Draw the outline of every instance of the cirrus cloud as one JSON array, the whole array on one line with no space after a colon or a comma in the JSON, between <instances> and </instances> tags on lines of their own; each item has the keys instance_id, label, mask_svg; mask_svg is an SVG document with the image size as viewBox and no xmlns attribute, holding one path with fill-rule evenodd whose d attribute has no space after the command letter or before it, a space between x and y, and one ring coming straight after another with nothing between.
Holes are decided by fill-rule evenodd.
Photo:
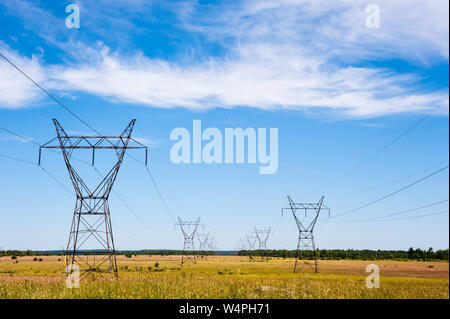
<instances>
[{"instance_id":1,"label":"cirrus cloud","mask_svg":"<svg viewBox=\"0 0 450 319\"><path fill-rule=\"evenodd\" d=\"M208 41L220 44L225 52L219 56L205 55L201 49L201 56L185 57L170 61L147 56L142 52L113 49L103 43L89 44L79 42L74 44L83 55L82 60L57 64L46 64L34 56L28 59L8 49L4 44L2 48L37 81L62 94L85 92L100 96L112 102L136 104L164 108L183 107L198 110L220 107L229 108L244 106L272 110L281 109L328 112L348 117L370 117L400 113L437 111L441 113L448 113L448 90L429 89L421 83L422 78L414 73L399 73L389 68L366 65L360 61L379 61L385 59L402 59L412 64L429 65L448 62L448 10L441 9L449 4L445 1L378 1L381 11L381 29L365 28L365 3L343 0L330 3L329 1L284 0L280 1L249 1L204 7L193 1L186 1L180 6L168 6L178 17L177 24L186 31L203 37ZM4 62L0 62L0 107L18 108L37 98L36 90L19 74ZM95 8L89 7L90 12L95 12ZM119 13L121 8L114 7Z\"/></svg>"}]
</instances>

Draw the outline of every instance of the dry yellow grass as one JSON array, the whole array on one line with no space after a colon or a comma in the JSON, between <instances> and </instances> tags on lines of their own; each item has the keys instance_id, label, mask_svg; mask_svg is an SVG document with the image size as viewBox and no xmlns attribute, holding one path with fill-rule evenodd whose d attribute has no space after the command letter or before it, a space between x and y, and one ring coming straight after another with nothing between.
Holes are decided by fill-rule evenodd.
<instances>
[{"instance_id":1,"label":"dry yellow grass","mask_svg":"<svg viewBox=\"0 0 450 319\"><path fill-rule=\"evenodd\" d=\"M217 256L199 259L197 264L186 264L180 267L180 256L138 256L130 258L121 255L118 260L120 279L115 281L97 280L83 280L79 289L68 289L65 285L60 257L42 257L43 261L33 261L33 257L19 257L17 263L9 257L0 258L0 298L449 298L449 264L445 262L385 261L320 261L320 274L313 273L308 267L295 274L292 272L294 260L290 259L272 258L265 262L251 261L246 257L231 256L227 257ZM380 267L381 280L379 289L368 289L365 284L366 273L365 269L368 264L376 264Z\"/></svg>"}]
</instances>

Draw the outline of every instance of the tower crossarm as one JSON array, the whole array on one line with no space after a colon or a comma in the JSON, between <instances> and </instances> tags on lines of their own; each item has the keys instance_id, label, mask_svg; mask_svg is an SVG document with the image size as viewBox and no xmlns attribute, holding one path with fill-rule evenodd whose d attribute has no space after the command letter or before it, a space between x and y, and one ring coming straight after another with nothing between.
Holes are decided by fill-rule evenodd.
<instances>
[{"instance_id":1,"label":"tower crossarm","mask_svg":"<svg viewBox=\"0 0 450 319\"><path fill-rule=\"evenodd\" d=\"M179 226L186 240L187 239L192 239L195 237L197 230L199 226L203 226L200 222L200 216L198 219L190 221L183 221L179 216L178 218L178 222L174 225L176 226L174 227Z\"/></svg>"},{"instance_id":2,"label":"tower crossarm","mask_svg":"<svg viewBox=\"0 0 450 319\"><path fill-rule=\"evenodd\" d=\"M320 200L316 203L298 203L294 202L290 196L286 196L288 197L289 205L285 207L283 207L281 212L283 216L285 211L291 211L295 221L300 231L311 231L313 230L321 211L326 211L330 214L330 209L323 204L324 196L322 196ZM302 223L301 219L298 214L301 210L306 217L308 213L313 213L314 215L309 224Z\"/></svg>"},{"instance_id":3,"label":"tower crossarm","mask_svg":"<svg viewBox=\"0 0 450 319\"><path fill-rule=\"evenodd\" d=\"M141 149L145 150L145 165L147 165L147 158L148 148L144 145L132 138L131 135L135 122L134 118L119 136L90 136L68 135L57 120L52 119L56 129L57 137L51 140L40 147L39 154L39 164L40 166L42 149L61 149L65 163L69 172L69 175L78 198L85 198L94 199L99 198L104 199L108 199L113 185L116 179L120 167L127 149ZM87 149L92 150L92 165L95 165L95 150L101 150L111 149L115 150L117 157L117 161L100 183L91 191L74 169L71 163L71 159L73 151L79 149ZM57 145L54 141L58 141Z\"/></svg>"},{"instance_id":4,"label":"tower crossarm","mask_svg":"<svg viewBox=\"0 0 450 319\"><path fill-rule=\"evenodd\" d=\"M42 145L39 152L39 165L41 161L41 149L60 149L65 152L69 161L74 150L77 149L92 150L92 166L95 162L95 151L101 149L105 150L108 149L112 149L116 151L116 153L119 159L123 150L130 149L141 149L145 150L145 163L147 166L147 161L148 147L131 137L131 134L135 123L134 119L130 122L120 136L99 136L77 135L68 135L64 130L56 119L53 119L57 134L57 137Z\"/></svg>"}]
</instances>

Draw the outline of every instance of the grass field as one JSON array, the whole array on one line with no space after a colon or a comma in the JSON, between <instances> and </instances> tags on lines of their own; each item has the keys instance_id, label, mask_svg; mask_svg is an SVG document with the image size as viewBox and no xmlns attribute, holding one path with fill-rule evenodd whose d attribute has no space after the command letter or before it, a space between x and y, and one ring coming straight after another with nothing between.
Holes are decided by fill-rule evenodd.
<instances>
[{"instance_id":1,"label":"grass field","mask_svg":"<svg viewBox=\"0 0 450 319\"><path fill-rule=\"evenodd\" d=\"M352 261L348 260L330 261L320 261L318 275L307 267L293 274L294 259L271 258L267 261L250 261L248 257L228 256L216 256L198 259L197 264L188 263L180 267L180 256L134 256L130 258L123 256L118 257L119 279L115 281L82 279L79 289L68 289L65 285L65 278L62 274L63 263L58 256L44 256L41 261L33 261L34 257L18 257L15 261L9 257L0 257L0 299L9 298L449 298L449 262L389 261ZM380 288L367 289L366 284L366 275L365 269L368 264L377 264L380 269Z\"/></svg>"}]
</instances>

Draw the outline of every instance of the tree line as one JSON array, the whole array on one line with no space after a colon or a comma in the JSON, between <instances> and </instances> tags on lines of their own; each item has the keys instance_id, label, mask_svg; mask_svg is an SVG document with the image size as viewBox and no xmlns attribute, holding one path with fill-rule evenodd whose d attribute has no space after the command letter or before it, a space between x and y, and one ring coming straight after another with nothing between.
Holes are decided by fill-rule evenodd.
<instances>
[{"instance_id":1,"label":"tree line","mask_svg":"<svg viewBox=\"0 0 450 319\"><path fill-rule=\"evenodd\" d=\"M361 260L379 260L383 259L392 260L440 260L449 261L449 249L434 251L432 247L427 250L423 250L419 248L415 249L411 247L409 250L378 250L332 249L317 249L318 259L325 260L338 260L342 259ZM242 250L238 252L238 255L243 256L257 256L270 257L291 258L295 258L297 254L297 250L285 250ZM305 251L300 251L299 259L314 259L314 251L310 250Z\"/></svg>"},{"instance_id":2,"label":"tree line","mask_svg":"<svg viewBox=\"0 0 450 319\"><path fill-rule=\"evenodd\" d=\"M383 250L327 249L317 249L318 258L324 260L338 260L342 259L361 260L379 260L383 259L392 260L438 260L449 261L449 249L434 251L432 247L427 250L423 250L419 248L414 249L412 247L408 250ZM128 257L139 255L159 255L163 256L172 255L194 255L228 255L251 256L276 257L283 258L295 258L297 254L297 250L251 250L229 251L196 251L184 252L181 250L157 250L117 251L116 255L124 255ZM25 256L43 256L62 255L66 252L60 251L4 250L0 252L0 256L14 256L18 257ZM300 251L300 259L314 259L313 251L309 250L307 251ZM77 253L88 255L98 255L106 253L100 250L87 250Z\"/></svg>"},{"instance_id":3,"label":"tree line","mask_svg":"<svg viewBox=\"0 0 450 319\"><path fill-rule=\"evenodd\" d=\"M116 251L116 255L124 255L128 257L140 255L159 255L163 256L172 255L194 255L210 255L217 254L217 252L209 251L188 251L184 252L180 250L124 250L122 251ZM31 256L57 256L64 255L66 251L42 251L24 250L26 251L18 250L4 250L0 252L0 256L14 256L18 257ZM105 250L86 250L84 251L77 251L77 254L86 255L101 255L105 254ZM236 252L232 252L224 251L222 255L236 255Z\"/></svg>"}]
</instances>

